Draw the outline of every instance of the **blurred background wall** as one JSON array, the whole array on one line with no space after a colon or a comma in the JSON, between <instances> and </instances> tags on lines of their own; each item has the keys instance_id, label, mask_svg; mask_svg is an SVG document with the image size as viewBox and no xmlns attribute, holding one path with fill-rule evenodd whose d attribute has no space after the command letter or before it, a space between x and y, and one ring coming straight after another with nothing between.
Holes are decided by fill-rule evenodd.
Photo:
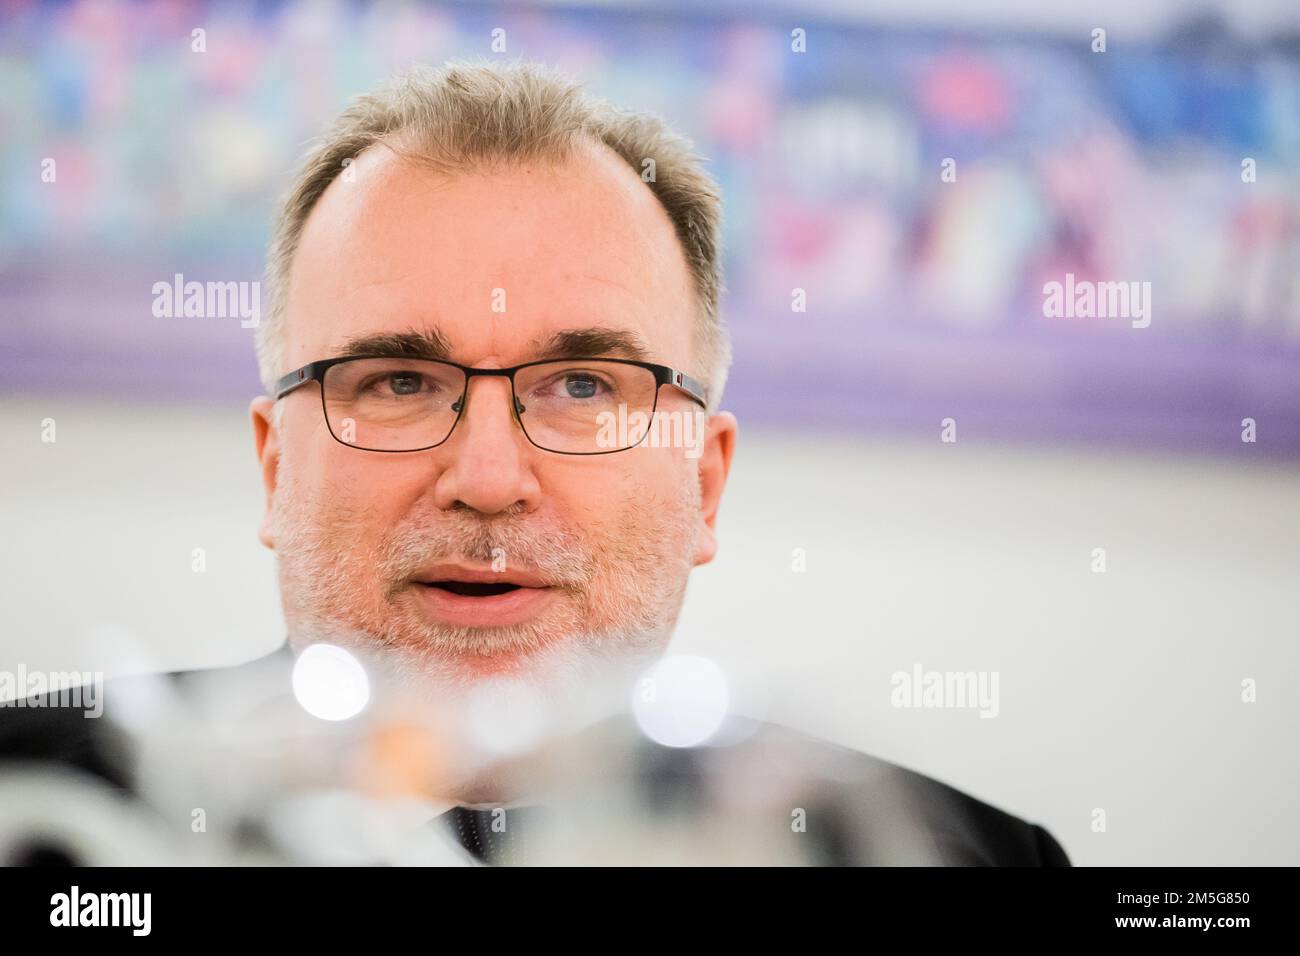
<instances>
[{"instance_id":1,"label":"blurred background wall","mask_svg":"<svg viewBox=\"0 0 1300 956\"><path fill-rule=\"evenodd\" d=\"M932 774L1052 829L1078 863L1300 863L1297 674L1300 596L1300 15L1291 3L973 4L903 3L588 4L0 4L0 440L3 444L0 667L127 671L236 663L282 640L272 558L254 539L261 503L246 409L258 387L250 330L236 318L155 318L154 282L257 282L274 203L305 143L351 98L405 66L457 57L527 57L563 67L621 106L658 112L698 144L726 193L726 301L737 356L724 402L741 420L741 442L720 521L722 554L695 575L675 647L722 661L747 708ZM892 708L890 674L923 668L999 672L1000 714ZM1150 283L1150 322L1045 315L1044 284L1077 281ZM1089 828L1095 807L1107 810L1107 832ZM1258 702L1240 700L1246 678L1258 681ZM957 442L940 441L944 419L954 420ZM791 50L793 30L805 30L806 53ZM204 548L206 572L192 571L193 549Z\"/></svg>"}]
</instances>

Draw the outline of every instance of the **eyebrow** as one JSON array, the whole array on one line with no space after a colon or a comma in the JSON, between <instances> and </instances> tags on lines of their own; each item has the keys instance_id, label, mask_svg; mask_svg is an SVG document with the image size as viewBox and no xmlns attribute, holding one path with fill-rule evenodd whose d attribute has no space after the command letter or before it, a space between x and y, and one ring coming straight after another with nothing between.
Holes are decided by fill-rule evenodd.
<instances>
[{"instance_id":1,"label":"eyebrow","mask_svg":"<svg viewBox=\"0 0 1300 956\"><path fill-rule=\"evenodd\" d=\"M641 336L635 332L601 327L588 327L565 330L537 337L527 344L526 353L540 359L553 359L614 356L641 361L649 360L650 352ZM362 335L349 339L338 353L340 357L367 356L452 361L450 344L437 327L426 330Z\"/></svg>"},{"instance_id":2,"label":"eyebrow","mask_svg":"<svg viewBox=\"0 0 1300 956\"><path fill-rule=\"evenodd\" d=\"M635 332L598 327L565 330L535 339L530 343L529 353L544 359L555 358L578 358L616 355L624 358L642 361L648 360L650 353L643 339Z\"/></svg>"},{"instance_id":3,"label":"eyebrow","mask_svg":"<svg viewBox=\"0 0 1300 956\"><path fill-rule=\"evenodd\" d=\"M396 333L383 333L357 336L348 340L339 352L340 357L370 356L392 358L407 358L450 361L450 345L440 331L435 328L424 331L412 331Z\"/></svg>"}]
</instances>

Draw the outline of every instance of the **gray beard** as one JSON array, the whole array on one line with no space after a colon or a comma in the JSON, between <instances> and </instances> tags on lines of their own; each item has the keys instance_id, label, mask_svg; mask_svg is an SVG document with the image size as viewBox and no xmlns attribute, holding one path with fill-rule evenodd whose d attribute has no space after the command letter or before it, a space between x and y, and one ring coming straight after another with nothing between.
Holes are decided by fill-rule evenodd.
<instances>
[{"instance_id":1,"label":"gray beard","mask_svg":"<svg viewBox=\"0 0 1300 956\"><path fill-rule=\"evenodd\" d=\"M656 519L620 537L584 535L550 521L543 525L508 511L487 519L467 511L424 514L417 508L380 545L358 554L355 542L364 541L370 515L338 510L294 490L292 480L280 485L273 503L273 523L285 615L295 649L322 639L384 659L398 684L457 694L483 679L465 662L507 654L513 665L496 676L525 681L552 699L600 684L604 675L617 682L666 648L681 607L694 550L699 496L698 482L692 473L674 502L647 500L636 512ZM427 618L414 607L410 577L434 560L459 560L484 566L512 555L526 556L526 564L562 593L563 601L535 620L511 627L478 628L447 625Z\"/></svg>"}]
</instances>

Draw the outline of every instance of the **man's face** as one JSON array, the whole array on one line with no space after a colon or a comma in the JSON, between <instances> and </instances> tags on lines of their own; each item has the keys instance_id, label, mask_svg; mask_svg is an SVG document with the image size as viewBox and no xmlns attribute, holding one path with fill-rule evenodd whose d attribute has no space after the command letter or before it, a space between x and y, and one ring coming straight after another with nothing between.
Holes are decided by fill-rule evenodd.
<instances>
[{"instance_id":1,"label":"man's face","mask_svg":"<svg viewBox=\"0 0 1300 956\"><path fill-rule=\"evenodd\" d=\"M550 679L551 669L645 660L665 646L680 608L689 570L713 558L715 516L734 448L735 420L727 413L710 416L702 450L645 445L613 454L571 457L533 447L510 413L510 384L504 377L471 378L467 405L449 440L430 450L397 454L362 451L337 442L328 431L315 382L286 396L276 425L270 399L257 399L251 408L269 506L260 537L278 552L284 609L294 644L325 638L390 650L412 673L468 684L491 674ZM329 187L305 224L287 292L285 371L359 347L381 335L436 335L449 346L451 360L472 367L504 367L550 357L531 348L556 334L605 329L644 344L648 360L702 375L693 344L697 298L668 216L645 184L613 154L594 145L563 165L535 164L444 176L401 159L384 146L370 150ZM433 582L475 577L523 586L499 595L467 596ZM690 415L699 409L682 392L663 385L658 410Z\"/></svg>"}]
</instances>

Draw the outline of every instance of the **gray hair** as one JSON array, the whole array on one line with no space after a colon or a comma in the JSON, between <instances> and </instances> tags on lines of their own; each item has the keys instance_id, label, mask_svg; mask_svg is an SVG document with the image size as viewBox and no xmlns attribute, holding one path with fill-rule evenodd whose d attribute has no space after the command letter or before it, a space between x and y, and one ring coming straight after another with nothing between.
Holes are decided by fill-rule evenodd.
<instances>
[{"instance_id":1,"label":"gray hair","mask_svg":"<svg viewBox=\"0 0 1300 956\"><path fill-rule=\"evenodd\" d=\"M531 62L453 61L436 70L418 68L401 75L383 89L358 97L309 151L282 206L274 228L267 264L268 307L256 331L257 358L264 387L271 393L277 378L289 370L283 368L285 295L293 259L305 221L330 183L365 150L381 142L414 160L445 173L512 160L565 160L585 141L605 144L638 173L666 210L683 250L699 303L694 343L698 376L708 384L710 412L717 409L731 361L730 338L717 308L723 284L720 256L721 195L690 143L653 115L624 111L585 93L577 82L557 71Z\"/></svg>"}]
</instances>

